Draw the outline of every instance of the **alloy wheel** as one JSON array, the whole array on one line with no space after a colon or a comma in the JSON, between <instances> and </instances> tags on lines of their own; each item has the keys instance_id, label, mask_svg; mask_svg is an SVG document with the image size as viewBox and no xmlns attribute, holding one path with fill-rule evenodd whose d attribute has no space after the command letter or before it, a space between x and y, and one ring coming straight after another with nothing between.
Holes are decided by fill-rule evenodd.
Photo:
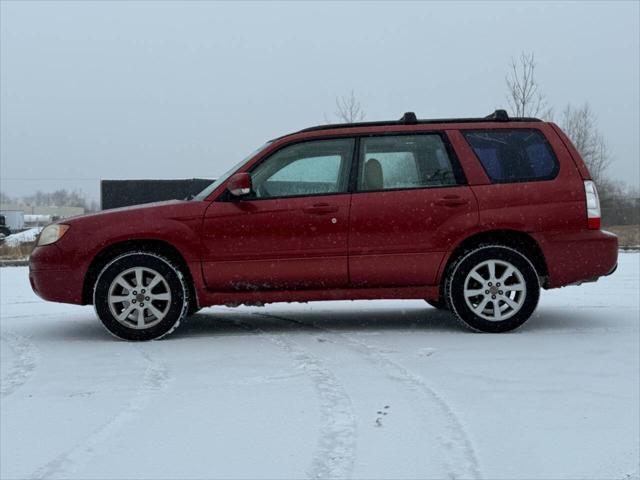
<instances>
[{"instance_id":1,"label":"alloy wheel","mask_svg":"<svg viewBox=\"0 0 640 480\"><path fill-rule=\"evenodd\" d=\"M463 294L467 305L474 313L485 320L497 322L508 319L517 313L521 308L525 301L527 290L523 275L517 267L505 260L487 260L476 265L468 274L464 282Z\"/></svg>"},{"instance_id":2,"label":"alloy wheel","mask_svg":"<svg viewBox=\"0 0 640 480\"><path fill-rule=\"evenodd\" d=\"M146 267L135 267L126 270L117 275L111 283L108 292L108 303L111 313L118 322L127 327L140 330L153 327L163 320L167 314L171 305L171 292L166 279L156 270Z\"/></svg>"}]
</instances>

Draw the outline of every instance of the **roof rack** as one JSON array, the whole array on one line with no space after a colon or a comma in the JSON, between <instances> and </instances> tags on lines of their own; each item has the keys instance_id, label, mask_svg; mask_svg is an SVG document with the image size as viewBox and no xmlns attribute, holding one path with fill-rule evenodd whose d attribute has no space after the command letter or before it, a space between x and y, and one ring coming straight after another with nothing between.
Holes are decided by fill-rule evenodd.
<instances>
[{"instance_id":1,"label":"roof rack","mask_svg":"<svg viewBox=\"0 0 640 480\"><path fill-rule=\"evenodd\" d=\"M497 109L492 113L486 116L485 119L491 120L502 121L509 121L510 119L506 110L501 109Z\"/></svg>"},{"instance_id":2,"label":"roof rack","mask_svg":"<svg viewBox=\"0 0 640 480\"><path fill-rule=\"evenodd\" d=\"M417 119L415 112L406 112L399 120L391 121L380 121L333 124L322 125L306 128L296 133L320 130L336 129L357 127L378 126L406 125L419 124L459 123L475 123L491 121L500 122L541 122L541 119L530 117L510 117L506 111L502 109L498 109L485 117L479 118L460 118L438 119Z\"/></svg>"}]
</instances>

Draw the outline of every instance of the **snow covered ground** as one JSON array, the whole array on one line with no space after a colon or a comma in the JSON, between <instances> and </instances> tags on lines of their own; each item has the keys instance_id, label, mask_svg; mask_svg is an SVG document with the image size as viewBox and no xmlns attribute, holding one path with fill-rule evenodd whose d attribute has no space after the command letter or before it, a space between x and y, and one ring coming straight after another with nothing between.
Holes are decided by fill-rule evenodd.
<instances>
[{"instance_id":1,"label":"snow covered ground","mask_svg":"<svg viewBox=\"0 0 640 480\"><path fill-rule=\"evenodd\" d=\"M4 238L4 244L10 246L16 246L22 243L33 242L35 240L42 229L42 227L34 227L21 232L9 235Z\"/></svg>"},{"instance_id":2,"label":"snow covered ground","mask_svg":"<svg viewBox=\"0 0 640 480\"><path fill-rule=\"evenodd\" d=\"M582 478L615 479L638 478L640 423L639 413L640 353L639 349L640 253L620 253L620 267L614 275L593 284L544 292L535 317L513 334L492 335L467 333L448 316L418 301L316 303L305 305L276 304L265 308L206 308L164 341L140 344L115 341L98 323L91 308L41 302L30 290L25 267L0 268L1 396L0 478L480 478L495 479Z\"/></svg>"}]
</instances>

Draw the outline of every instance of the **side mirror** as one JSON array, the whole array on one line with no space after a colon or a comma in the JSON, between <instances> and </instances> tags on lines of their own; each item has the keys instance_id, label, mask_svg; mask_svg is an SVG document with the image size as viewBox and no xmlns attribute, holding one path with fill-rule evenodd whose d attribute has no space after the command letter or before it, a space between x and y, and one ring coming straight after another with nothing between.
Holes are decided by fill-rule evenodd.
<instances>
[{"instance_id":1,"label":"side mirror","mask_svg":"<svg viewBox=\"0 0 640 480\"><path fill-rule=\"evenodd\" d=\"M252 185L251 176L249 173L244 172L242 173L237 173L231 176L227 184L227 190L234 196L238 197L246 195L251 192Z\"/></svg>"}]
</instances>

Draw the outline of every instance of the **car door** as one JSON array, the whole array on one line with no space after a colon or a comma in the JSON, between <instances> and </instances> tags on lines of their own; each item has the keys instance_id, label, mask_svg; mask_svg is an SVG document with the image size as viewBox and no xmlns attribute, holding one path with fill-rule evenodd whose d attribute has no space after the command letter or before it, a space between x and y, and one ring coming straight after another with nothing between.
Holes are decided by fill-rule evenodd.
<instances>
[{"instance_id":1,"label":"car door","mask_svg":"<svg viewBox=\"0 0 640 480\"><path fill-rule=\"evenodd\" d=\"M287 145L260 162L251 170L252 192L249 196L236 199L225 195L206 210L203 226L203 271L207 287L212 290L310 289L345 287L348 283L347 243L350 201L348 190L348 177L354 149L354 138L309 141Z\"/></svg>"},{"instance_id":2,"label":"car door","mask_svg":"<svg viewBox=\"0 0 640 480\"><path fill-rule=\"evenodd\" d=\"M351 207L349 250L350 283L354 287L380 287L433 285L436 281L438 269L446 251L450 249L453 243L475 227L478 222L477 202L470 188L465 185L464 176L444 133L426 133L422 134L373 136L361 138L357 180Z\"/></svg>"}]
</instances>

